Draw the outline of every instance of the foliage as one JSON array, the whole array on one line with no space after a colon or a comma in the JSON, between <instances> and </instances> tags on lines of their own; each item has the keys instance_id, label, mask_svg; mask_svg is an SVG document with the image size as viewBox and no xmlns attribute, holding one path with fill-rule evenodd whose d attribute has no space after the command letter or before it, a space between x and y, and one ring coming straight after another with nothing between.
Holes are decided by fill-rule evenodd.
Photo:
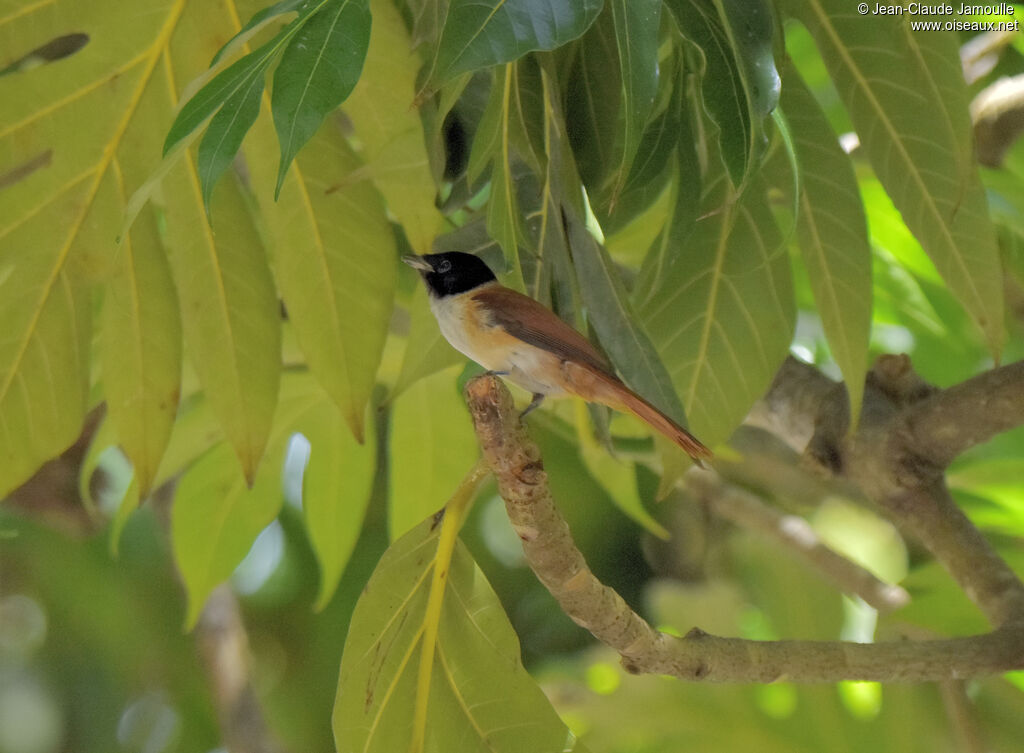
<instances>
[{"instance_id":1,"label":"foliage","mask_svg":"<svg viewBox=\"0 0 1024 753\"><path fill-rule=\"evenodd\" d=\"M525 737L503 733L502 724L536 724L536 740L573 741L521 665L504 603L531 659L543 658L582 639L519 565L516 540L482 493L431 611L427 585L438 574L437 539L428 522L476 462L476 447L460 397L464 361L440 339L415 276L398 266L400 253L436 249L477 251L510 286L527 291L594 338L629 383L728 458L726 443L791 351L846 380L855 417L870 357L879 352L906 350L925 377L944 386L1023 353L1019 315L1008 317L1004 289L1021 299L1024 152L1016 148L1001 169L979 171L973 157L969 99L996 75L1020 71L1021 54L1010 47L988 78L964 84L956 34L912 31L905 18L854 15L844 0L635 0L285 0L264 8L259 0L155 0L128 14L108 0L0 1L0 496L9 496L78 438L90 410L107 406L76 480L89 513L130 567L167 569L150 507L171 501L168 545L188 597L172 609L140 578L125 575L87 598L60 579L61 569L80 571L58 535L3 512L0 531L16 535L0 574L20 570L11 587L38 593L57 625L87 599L106 602L102 615L74 626L107 662L104 714L117 714L145 642L134 634L122 661L109 633L137 628L112 605L127 589L142 593L143 636L159 635L162 623L194 625L208 596L272 530L286 542L285 565L249 602L260 662L315 645L310 663L280 669L266 700L294 749L323 750L343 626L355 608L335 714L338 749L348 750L368 676L401 657L386 712L409 722L377 749L400 750L426 707L425 750L520 750ZM820 750L867 719L874 748L933 750L908 730L935 727L936 701L926 690L760 689L671 689L649 677L626 695L620 671L591 676L608 658L595 653L546 670L564 720L592 750L669 750L685 744L743 750L770 735L777 750ZM596 572L639 601L649 572L636 572L641 529L680 536L678 497L652 512L643 506L666 493L686 465L630 419L557 406L533 417L557 496ZM687 616L748 637L836 637L866 619L842 612L838 594L779 585L789 565L746 541L729 545L688 517L687 543L711 562L701 574L732 595ZM1014 431L961 459L949 481L978 524L1010 537L1022 536L1020 459L1024 438ZM994 739L1012 739L1020 691L993 682L978 690ZM882 623L942 633L971 621L932 600ZM211 712L182 706L190 725L180 749L216 745ZM158 680L181 704L192 684L173 666L186 651L175 638L162 660L175 671ZM114 578L105 554L78 543L83 584ZM422 682L419 646L432 630L438 647L432 684ZM906 583L922 593L952 588L923 564ZM38 662L64 662L75 642L65 635ZM695 705L737 723L702 726ZM355 605L389 534L394 543ZM860 146L845 152L837 136L854 129ZM323 617L296 617L296 604L314 603ZM111 746L79 738L71 747L88 752ZM95 667L73 666L75 689ZM474 703L513 708L479 716ZM491 662L508 664L507 677L495 679ZM364 667L365 650L387 653Z\"/></svg>"}]
</instances>

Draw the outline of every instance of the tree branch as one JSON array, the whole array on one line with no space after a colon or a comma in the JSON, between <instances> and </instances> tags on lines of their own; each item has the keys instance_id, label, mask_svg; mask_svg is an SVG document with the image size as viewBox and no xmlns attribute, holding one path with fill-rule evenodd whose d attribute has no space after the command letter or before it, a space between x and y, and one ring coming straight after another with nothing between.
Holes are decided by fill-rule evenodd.
<instances>
[{"instance_id":1,"label":"tree branch","mask_svg":"<svg viewBox=\"0 0 1024 753\"><path fill-rule=\"evenodd\" d=\"M249 668L248 640L235 595L227 585L221 585L212 592L200 616L196 629L197 640L214 692L214 697L226 749L234 753L281 753L282 748L274 739L268 728L251 683Z\"/></svg>"},{"instance_id":2,"label":"tree branch","mask_svg":"<svg viewBox=\"0 0 1024 753\"><path fill-rule=\"evenodd\" d=\"M942 470L966 450L990 439L995 435L1024 424L1024 361L984 372L959 384L940 391L907 408L903 414L900 441L923 460Z\"/></svg>"},{"instance_id":3,"label":"tree branch","mask_svg":"<svg viewBox=\"0 0 1024 753\"><path fill-rule=\"evenodd\" d=\"M906 605L909 601L909 595L902 587L881 581L870 572L825 545L803 517L785 514L763 503L753 494L723 483L711 472L690 475L687 479L687 486L718 515L779 542L789 550L794 552L846 593L857 595L879 612L888 612Z\"/></svg>"},{"instance_id":4,"label":"tree branch","mask_svg":"<svg viewBox=\"0 0 1024 753\"><path fill-rule=\"evenodd\" d=\"M939 641L906 641L877 644L807 641L755 641L711 636L695 627L683 639L658 632L628 607L614 590L598 582L572 540L568 527L555 508L537 446L527 438L506 387L494 376L481 376L466 385L467 400L484 456L494 473L513 526L522 541L524 552L532 569L573 620L620 653L624 667L633 672L667 674L688 680L762 682L784 679L806 682L851 679L885 681L931 681L974 677L1024 667L1024 632L1006 627L986 635Z\"/></svg>"},{"instance_id":5,"label":"tree branch","mask_svg":"<svg viewBox=\"0 0 1024 753\"><path fill-rule=\"evenodd\" d=\"M849 479L908 535L916 537L928 548L995 625L1024 622L1024 585L953 501L945 485L944 472L948 463L962 452L1000 432L1024 424L1024 362L992 370L942 391L927 384L914 372L907 356L882 356L867 375L863 409L857 431L850 435L845 389L807 365L788 360L754 415L757 424L777 428L785 423L773 415L779 412L795 412L801 415L787 419L790 426L813 424L816 430L803 448L799 446L807 433L791 433L785 438L821 471Z\"/></svg>"}]
</instances>

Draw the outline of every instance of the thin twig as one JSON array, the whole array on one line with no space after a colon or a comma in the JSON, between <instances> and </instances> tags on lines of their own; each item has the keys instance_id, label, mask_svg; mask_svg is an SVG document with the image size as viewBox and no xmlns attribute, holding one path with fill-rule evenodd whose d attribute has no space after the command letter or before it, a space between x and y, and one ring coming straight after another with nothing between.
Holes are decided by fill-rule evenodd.
<instances>
[{"instance_id":1,"label":"thin twig","mask_svg":"<svg viewBox=\"0 0 1024 753\"><path fill-rule=\"evenodd\" d=\"M969 753L983 753L988 750L984 742L971 702L966 693L964 680L954 680L938 683L940 692L954 736L958 744L956 749Z\"/></svg>"},{"instance_id":2,"label":"thin twig","mask_svg":"<svg viewBox=\"0 0 1024 753\"><path fill-rule=\"evenodd\" d=\"M615 591L596 580L573 541L567 525L555 508L537 446L527 438L506 387L493 375L472 379L465 391L483 454L494 473L513 526L522 541L527 562L573 620L620 653L624 667L631 672L666 674L689 680L753 682L769 682L781 679L804 682L829 682L841 680L930 681L975 677L1024 667L1024 632L1007 627L985 635L939 641L905 641L876 644L806 641L756 641L712 636L695 627L683 639L658 632L628 607Z\"/></svg>"}]
</instances>

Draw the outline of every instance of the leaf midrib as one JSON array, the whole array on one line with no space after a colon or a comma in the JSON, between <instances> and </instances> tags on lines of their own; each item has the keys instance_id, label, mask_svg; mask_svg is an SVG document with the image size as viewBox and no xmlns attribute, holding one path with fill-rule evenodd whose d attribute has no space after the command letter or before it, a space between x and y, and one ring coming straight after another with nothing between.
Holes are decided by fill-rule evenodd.
<instances>
[{"instance_id":1,"label":"leaf midrib","mask_svg":"<svg viewBox=\"0 0 1024 753\"><path fill-rule=\"evenodd\" d=\"M107 144L95 170L96 175L79 213L70 226L65 242L59 251L51 272L44 284L39 303L35 308L24 335L0 387L0 405L5 401L15 377L19 372L29 345L36 333L40 318L76 237L86 218L98 192L103 178L113 159L137 107L150 80L157 63L184 9L185 0L178 0L169 12L167 20L151 46L150 55L136 88L113 135Z\"/></svg>"},{"instance_id":2,"label":"leaf midrib","mask_svg":"<svg viewBox=\"0 0 1024 753\"><path fill-rule=\"evenodd\" d=\"M977 303L984 309L984 302L974 280L961 255L958 246L925 184L915 163L910 157L897 130L858 67L850 56L844 44L818 0L809 0L808 5L816 16L821 28L828 36L836 51L861 90L879 121L884 127L902 160L907 167L907 173L918 187L924 205L936 219L942 236L952 251L950 255L966 280Z\"/></svg>"}]
</instances>

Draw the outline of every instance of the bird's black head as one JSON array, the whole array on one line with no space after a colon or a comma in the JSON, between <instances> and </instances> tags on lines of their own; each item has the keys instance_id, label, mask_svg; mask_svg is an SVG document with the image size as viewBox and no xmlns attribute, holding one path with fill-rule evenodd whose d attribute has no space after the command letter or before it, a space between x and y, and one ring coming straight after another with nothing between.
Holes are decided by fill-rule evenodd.
<instances>
[{"instance_id":1,"label":"bird's black head","mask_svg":"<svg viewBox=\"0 0 1024 753\"><path fill-rule=\"evenodd\" d=\"M496 279L495 275L482 260L471 254L459 252L442 253L403 257L403 261L418 270L426 283L431 294L440 297L466 292Z\"/></svg>"}]
</instances>

